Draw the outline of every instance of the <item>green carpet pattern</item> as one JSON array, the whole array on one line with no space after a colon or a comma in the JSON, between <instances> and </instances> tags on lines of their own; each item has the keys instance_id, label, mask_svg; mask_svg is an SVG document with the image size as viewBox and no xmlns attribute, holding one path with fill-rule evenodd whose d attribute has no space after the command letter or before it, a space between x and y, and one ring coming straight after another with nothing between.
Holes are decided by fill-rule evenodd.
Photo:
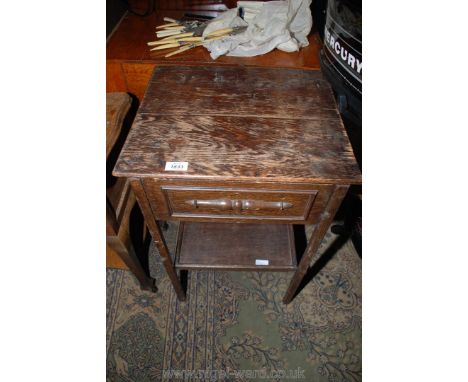
<instances>
[{"instance_id":1,"label":"green carpet pattern","mask_svg":"<svg viewBox=\"0 0 468 382\"><path fill-rule=\"evenodd\" d=\"M280 302L293 273L199 271L189 272L187 302L178 302L155 249L151 249L150 267L152 275L156 278L159 290L156 294L139 290L137 279L128 271L107 269L107 327L106 340L107 362L107 382L134 381L223 381L298 380L324 382L361 381L361 260L348 239L288 306ZM339 238L328 231L319 251L324 254ZM167 234L169 247L173 249L176 226L171 224Z\"/></svg>"}]
</instances>

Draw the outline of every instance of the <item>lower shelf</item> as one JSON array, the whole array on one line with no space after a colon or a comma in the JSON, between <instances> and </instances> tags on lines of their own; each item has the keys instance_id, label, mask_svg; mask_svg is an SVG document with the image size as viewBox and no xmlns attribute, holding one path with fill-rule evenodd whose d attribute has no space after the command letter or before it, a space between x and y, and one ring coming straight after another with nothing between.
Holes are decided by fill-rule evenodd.
<instances>
[{"instance_id":1,"label":"lower shelf","mask_svg":"<svg viewBox=\"0 0 468 382\"><path fill-rule=\"evenodd\" d=\"M256 224L181 222L179 228L175 264L176 268L189 270L202 269L272 271L288 271L296 269L296 258L293 229L292 225L270 224Z\"/></svg>"}]
</instances>

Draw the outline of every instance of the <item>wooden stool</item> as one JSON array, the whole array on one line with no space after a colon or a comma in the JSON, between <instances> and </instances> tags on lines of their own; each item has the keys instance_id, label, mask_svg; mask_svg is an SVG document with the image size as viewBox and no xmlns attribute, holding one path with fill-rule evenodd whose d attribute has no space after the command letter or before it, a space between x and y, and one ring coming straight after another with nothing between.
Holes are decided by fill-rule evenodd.
<instances>
[{"instance_id":1,"label":"wooden stool","mask_svg":"<svg viewBox=\"0 0 468 382\"><path fill-rule=\"evenodd\" d=\"M130 235L130 215L136 203L135 197L130 187L129 181L125 179L119 179L113 184L106 189L106 243L107 257L109 257L109 252L113 251L133 273L139 281L142 289L156 291L155 280L148 276L137 256ZM106 98L106 160L108 160L112 150L122 132L122 128L124 120L130 108L132 102L130 96L126 93L107 93Z\"/></svg>"}]
</instances>

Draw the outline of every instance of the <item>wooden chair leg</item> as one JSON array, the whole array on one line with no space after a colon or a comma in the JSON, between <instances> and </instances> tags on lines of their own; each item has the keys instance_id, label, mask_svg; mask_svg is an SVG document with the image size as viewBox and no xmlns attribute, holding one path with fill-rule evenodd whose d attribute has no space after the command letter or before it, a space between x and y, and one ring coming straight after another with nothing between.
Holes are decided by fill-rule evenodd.
<instances>
[{"instance_id":1,"label":"wooden chair leg","mask_svg":"<svg viewBox=\"0 0 468 382\"><path fill-rule=\"evenodd\" d=\"M316 253L323 238L328 228L331 224L336 213L341 203L344 198L349 187L347 186L337 186L333 192L329 200L326 208L322 215L320 220L316 226L315 226L308 244L298 266L298 267L293 276L283 299L283 304L289 304L293 299L295 297L300 284L308 269L312 259Z\"/></svg>"},{"instance_id":2,"label":"wooden chair leg","mask_svg":"<svg viewBox=\"0 0 468 382\"><path fill-rule=\"evenodd\" d=\"M175 269L166 243L163 235L157 223L147 199L142 186L139 180L133 179L132 178L131 183L132 190L135 195L143 215L146 224L158 249L164 267L171 281L177 296L180 301L186 301L186 294Z\"/></svg>"},{"instance_id":3,"label":"wooden chair leg","mask_svg":"<svg viewBox=\"0 0 468 382\"><path fill-rule=\"evenodd\" d=\"M120 258L139 281L142 289L156 292L157 288L155 284L155 280L146 272L137 255L132 240L130 233L130 218L131 212L136 203L135 196L128 187L128 195L124 196L125 200L123 204L121 216L121 224L119 225L116 214L108 198L106 200L106 243Z\"/></svg>"},{"instance_id":4,"label":"wooden chair leg","mask_svg":"<svg viewBox=\"0 0 468 382\"><path fill-rule=\"evenodd\" d=\"M140 262L134 250L133 246L129 245L128 249L116 235L112 237L107 237L107 243L119 256L132 273L133 273L140 283L141 289L150 291L157 292L157 288L155 283L155 279L147 275L147 274Z\"/></svg>"}]
</instances>

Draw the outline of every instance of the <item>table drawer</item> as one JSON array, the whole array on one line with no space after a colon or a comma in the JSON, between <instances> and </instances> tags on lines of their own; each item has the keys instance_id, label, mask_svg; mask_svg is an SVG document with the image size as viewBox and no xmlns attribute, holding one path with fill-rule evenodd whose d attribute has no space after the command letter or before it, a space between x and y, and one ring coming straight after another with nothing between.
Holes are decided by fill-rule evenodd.
<instances>
[{"instance_id":1,"label":"table drawer","mask_svg":"<svg viewBox=\"0 0 468 382\"><path fill-rule=\"evenodd\" d=\"M254 222L298 224L316 223L326 205L334 187L330 185L279 184L257 183L250 182L243 183L225 182L221 186L218 182L207 180L178 180L167 179L160 180L147 178L142 181L146 195L155 217L160 220L204 221Z\"/></svg>"},{"instance_id":2,"label":"table drawer","mask_svg":"<svg viewBox=\"0 0 468 382\"><path fill-rule=\"evenodd\" d=\"M241 189L213 189L162 187L167 199L169 209L174 217L182 217L188 215L198 215L235 216L257 218L306 219L316 195L316 191L247 190Z\"/></svg>"}]
</instances>

